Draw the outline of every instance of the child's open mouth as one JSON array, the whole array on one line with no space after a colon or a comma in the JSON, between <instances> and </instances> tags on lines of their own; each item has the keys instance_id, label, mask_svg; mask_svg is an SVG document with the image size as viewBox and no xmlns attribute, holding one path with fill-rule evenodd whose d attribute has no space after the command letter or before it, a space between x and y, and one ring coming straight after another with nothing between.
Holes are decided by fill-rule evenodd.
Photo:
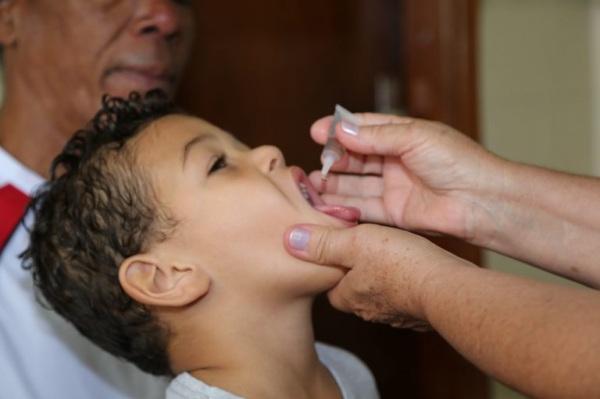
<instances>
[{"instance_id":1,"label":"child's open mouth","mask_svg":"<svg viewBox=\"0 0 600 399\"><path fill-rule=\"evenodd\" d=\"M356 224L360 217L360 210L356 208L339 205L329 205L325 203L318 193L318 192L302 169L295 167L291 167L291 171L301 194L308 203L317 210L328 215L352 224Z\"/></svg>"}]
</instances>

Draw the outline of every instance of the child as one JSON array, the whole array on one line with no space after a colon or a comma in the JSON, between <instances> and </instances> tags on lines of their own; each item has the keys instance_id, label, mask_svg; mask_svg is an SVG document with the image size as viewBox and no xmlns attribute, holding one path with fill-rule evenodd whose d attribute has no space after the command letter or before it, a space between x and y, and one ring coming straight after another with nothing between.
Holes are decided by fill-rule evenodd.
<instances>
[{"instance_id":1,"label":"child","mask_svg":"<svg viewBox=\"0 0 600 399\"><path fill-rule=\"evenodd\" d=\"M315 296L335 286L343 272L333 267L318 267L287 255L281 242L286 227L299 222L345 226L357 222L357 211L324 204L300 168L286 167L280 151L267 145L250 150L232 136L202 120L178 113L161 92L153 91L143 97L133 93L128 100L104 98L103 108L86 129L76 133L52 164L51 179L33 200L35 223L31 232L31 244L24 256L27 265L32 268L36 286L53 309L73 323L80 332L112 354L130 361L143 370L158 375L177 375L167 390L167 398L378 398L372 375L358 359L343 350L314 342L310 308Z\"/></svg>"}]
</instances>

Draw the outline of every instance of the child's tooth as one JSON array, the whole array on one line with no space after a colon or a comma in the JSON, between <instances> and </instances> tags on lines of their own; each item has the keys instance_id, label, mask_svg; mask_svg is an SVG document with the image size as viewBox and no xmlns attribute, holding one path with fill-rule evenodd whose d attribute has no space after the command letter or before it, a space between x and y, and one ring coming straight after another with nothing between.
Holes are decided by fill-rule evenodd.
<instances>
[{"instance_id":1,"label":"child's tooth","mask_svg":"<svg viewBox=\"0 0 600 399\"><path fill-rule=\"evenodd\" d=\"M299 182L299 187L303 196L307 201L311 202L311 200L310 195L306 186L303 182Z\"/></svg>"}]
</instances>

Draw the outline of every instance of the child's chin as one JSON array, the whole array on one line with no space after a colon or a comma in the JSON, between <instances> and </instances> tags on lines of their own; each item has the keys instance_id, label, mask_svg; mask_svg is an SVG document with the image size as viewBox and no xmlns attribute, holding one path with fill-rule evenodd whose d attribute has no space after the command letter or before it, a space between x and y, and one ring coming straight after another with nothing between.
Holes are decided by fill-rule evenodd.
<instances>
[{"instance_id":1,"label":"child's chin","mask_svg":"<svg viewBox=\"0 0 600 399\"><path fill-rule=\"evenodd\" d=\"M341 280L345 275L344 271L341 268L329 266L319 266L321 269L318 276L315 276L315 282L318 286L318 293L328 291L336 286Z\"/></svg>"}]
</instances>

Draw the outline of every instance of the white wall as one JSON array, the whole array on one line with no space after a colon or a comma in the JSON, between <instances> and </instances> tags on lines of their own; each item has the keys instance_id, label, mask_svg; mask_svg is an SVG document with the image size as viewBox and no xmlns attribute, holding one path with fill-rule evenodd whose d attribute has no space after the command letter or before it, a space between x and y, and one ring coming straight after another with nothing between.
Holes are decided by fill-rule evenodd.
<instances>
[{"instance_id":1,"label":"white wall","mask_svg":"<svg viewBox=\"0 0 600 399\"><path fill-rule=\"evenodd\" d=\"M594 154L600 154L600 140L595 140L592 130L592 85L590 43L600 46L600 35L597 41L590 40L590 6L594 2L596 18L600 18L600 0L481 0L480 78L483 144L492 151L512 160L536 164L576 173L589 174L600 168L595 162ZM497 254L487 253L486 264L492 268L533 278L558 282L563 280ZM493 390L495 399L523 397L496 383ZM597 93L600 93L600 82L596 82ZM596 61L600 66L600 50ZM600 118L594 123L600 127Z\"/></svg>"}]
</instances>

